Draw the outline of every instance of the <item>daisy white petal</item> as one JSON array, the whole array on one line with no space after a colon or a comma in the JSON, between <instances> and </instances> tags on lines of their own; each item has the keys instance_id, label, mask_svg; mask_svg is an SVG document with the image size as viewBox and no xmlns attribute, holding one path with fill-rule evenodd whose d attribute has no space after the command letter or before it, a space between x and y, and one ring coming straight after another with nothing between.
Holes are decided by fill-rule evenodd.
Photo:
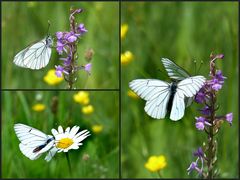
<instances>
[{"instance_id":1,"label":"daisy white petal","mask_svg":"<svg viewBox=\"0 0 240 180\"><path fill-rule=\"evenodd\" d=\"M52 129L51 131L54 136L58 134L58 131L56 129Z\"/></svg>"},{"instance_id":2,"label":"daisy white petal","mask_svg":"<svg viewBox=\"0 0 240 180\"><path fill-rule=\"evenodd\" d=\"M63 133L63 129L62 126L59 126L58 128L58 132L61 133Z\"/></svg>"},{"instance_id":3,"label":"daisy white petal","mask_svg":"<svg viewBox=\"0 0 240 180\"><path fill-rule=\"evenodd\" d=\"M64 149L63 152L68 152L69 149Z\"/></svg>"},{"instance_id":4,"label":"daisy white petal","mask_svg":"<svg viewBox=\"0 0 240 180\"><path fill-rule=\"evenodd\" d=\"M89 136L91 135L87 132L87 133L84 134L77 138L76 139L77 142L80 142Z\"/></svg>"},{"instance_id":5,"label":"daisy white petal","mask_svg":"<svg viewBox=\"0 0 240 180\"><path fill-rule=\"evenodd\" d=\"M70 131L70 127L67 127L65 131L66 134L66 132L69 133Z\"/></svg>"},{"instance_id":6,"label":"daisy white petal","mask_svg":"<svg viewBox=\"0 0 240 180\"><path fill-rule=\"evenodd\" d=\"M82 130L84 131L79 131L81 132L77 133L75 137L79 137L80 136L86 132L90 132L87 130Z\"/></svg>"},{"instance_id":7,"label":"daisy white petal","mask_svg":"<svg viewBox=\"0 0 240 180\"><path fill-rule=\"evenodd\" d=\"M79 148L78 144L73 144L71 147L71 149L79 149Z\"/></svg>"},{"instance_id":8,"label":"daisy white petal","mask_svg":"<svg viewBox=\"0 0 240 180\"><path fill-rule=\"evenodd\" d=\"M78 126L74 126L71 130L69 136L71 138L73 138L76 134L78 131L80 127Z\"/></svg>"}]
</instances>

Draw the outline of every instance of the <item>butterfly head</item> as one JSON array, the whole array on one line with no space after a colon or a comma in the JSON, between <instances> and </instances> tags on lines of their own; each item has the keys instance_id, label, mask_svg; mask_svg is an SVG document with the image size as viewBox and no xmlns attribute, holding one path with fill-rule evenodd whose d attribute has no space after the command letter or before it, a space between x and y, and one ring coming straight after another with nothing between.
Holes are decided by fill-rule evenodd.
<instances>
[{"instance_id":1,"label":"butterfly head","mask_svg":"<svg viewBox=\"0 0 240 180\"><path fill-rule=\"evenodd\" d=\"M51 36L49 34L46 38L46 43L47 47L52 47L53 45L53 40Z\"/></svg>"}]
</instances>

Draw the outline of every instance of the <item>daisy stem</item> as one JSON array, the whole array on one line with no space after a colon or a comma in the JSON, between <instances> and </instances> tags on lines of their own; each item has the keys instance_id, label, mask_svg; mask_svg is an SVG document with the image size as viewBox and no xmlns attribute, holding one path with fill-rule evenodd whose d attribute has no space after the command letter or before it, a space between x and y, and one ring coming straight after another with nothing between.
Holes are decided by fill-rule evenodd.
<instances>
[{"instance_id":1,"label":"daisy stem","mask_svg":"<svg viewBox=\"0 0 240 180\"><path fill-rule=\"evenodd\" d=\"M70 176L72 176L72 170L69 156L68 152L64 153L66 154L66 156L68 164Z\"/></svg>"}]
</instances>

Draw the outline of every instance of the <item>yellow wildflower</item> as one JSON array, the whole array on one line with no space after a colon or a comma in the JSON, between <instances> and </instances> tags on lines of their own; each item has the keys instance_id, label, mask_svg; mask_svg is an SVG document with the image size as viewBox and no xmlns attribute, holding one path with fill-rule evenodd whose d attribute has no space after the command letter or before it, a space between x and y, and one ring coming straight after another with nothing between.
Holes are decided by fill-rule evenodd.
<instances>
[{"instance_id":1,"label":"yellow wildflower","mask_svg":"<svg viewBox=\"0 0 240 180\"><path fill-rule=\"evenodd\" d=\"M85 105L87 105L88 104L90 100L89 99L89 93L88 92L80 91L76 94L74 94L73 98L75 102Z\"/></svg>"},{"instance_id":2,"label":"yellow wildflower","mask_svg":"<svg viewBox=\"0 0 240 180\"><path fill-rule=\"evenodd\" d=\"M121 27L121 39L124 39L128 31L128 25L126 24L122 24Z\"/></svg>"},{"instance_id":3,"label":"yellow wildflower","mask_svg":"<svg viewBox=\"0 0 240 180\"><path fill-rule=\"evenodd\" d=\"M92 127L92 131L97 134L101 132L102 132L103 128L103 126L101 125L93 125Z\"/></svg>"},{"instance_id":4,"label":"yellow wildflower","mask_svg":"<svg viewBox=\"0 0 240 180\"><path fill-rule=\"evenodd\" d=\"M46 108L44 104L39 103L37 104L36 104L32 106L32 110L37 111L35 112L40 112L45 110L45 108Z\"/></svg>"},{"instance_id":5,"label":"yellow wildflower","mask_svg":"<svg viewBox=\"0 0 240 180\"><path fill-rule=\"evenodd\" d=\"M133 59L133 54L129 51L124 52L126 53L121 54L121 64L126 65L130 63Z\"/></svg>"},{"instance_id":6,"label":"yellow wildflower","mask_svg":"<svg viewBox=\"0 0 240 180\"><path fill-rule=\"evenodd\" d=\"M127 95L132 98L135 99L139 99L139 96L131 90L128 90Z\"/></svg>"},{"instance_id":7,"label":"yellow wildflower","mask_svg":"<svg viewBox=\"0 0 240 180\"><path fill-rule=\"evenodd\" d=\"M88 115L89 114L93 113L94 109L92 105L88 105L83 107L82 106L82 111L83 113Z\"/></svg>"},{"instance_id":8,"label":"yellow wildflower","mask_svg":"<svg viewBox=\"0 0 240 180\"><path fill-rule=\"evenodd\" d=\"M145 168L152 172L156 172L161 170L162 169L166 167L166 165L167 165L165 156L161 155L159 156L150 156L147 162L146 164L145 162Z\"/></svg>"},{"instance_id":9,"label":"yellow wildflower","mask_svg":"<svg viewBox=\"0 0 240 180\"><path fill-rule=\"evenodd\" d=\"M52 85L56 85L60 83L62 80L63 82L63 77L57 77L55 73L55 69L51 69L51 71L50 69L44 77L44 80L47 84Z\"/></svg>"}]
</instances>

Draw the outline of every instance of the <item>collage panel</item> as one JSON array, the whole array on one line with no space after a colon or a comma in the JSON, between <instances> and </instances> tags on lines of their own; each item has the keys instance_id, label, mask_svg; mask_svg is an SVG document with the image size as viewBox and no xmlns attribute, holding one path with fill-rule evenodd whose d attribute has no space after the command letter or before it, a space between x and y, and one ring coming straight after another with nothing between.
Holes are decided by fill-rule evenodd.
<instances>
[{"instance_id":1,"label":"collage panel","mask_svg":"<svg viewBox=\"0 0 240 180\"><path fill-rule=\"evenodd\" d=\"M239 173L238 120L238 82L239 78L238 69L238 46L239 38L238 34L239 20L238 2L138 2L121 2L121 95L122 99L121 103L122 119L121 137L122 143L121 160L122 178L129 178L226 178L237 178Z\"/></svg>"},{"instance_id":2,"label":"collage panel","mask_svg":"<svg viewBox=\"0 0 240 180\"><path fill-rule=\"evenodd\" d=\"M119 2L56 2L49 1L41 2L36 1L32 2L12 2L2 2L2 88L5 89L119 89Z\"/></svg>"},{"instance_id":3,"label":"collage panel","mask_svg":"<svg viewBox=\"0 0 240 180\"><path fill-rule=\"evenodd\" d=\"M8 91L2 92L2 160L2 178L98 178L119 178L119 138L118 134L119 122L119 101L118 92L88 91L63 92L55 91Z\"/></svg>"}]
</instances>

